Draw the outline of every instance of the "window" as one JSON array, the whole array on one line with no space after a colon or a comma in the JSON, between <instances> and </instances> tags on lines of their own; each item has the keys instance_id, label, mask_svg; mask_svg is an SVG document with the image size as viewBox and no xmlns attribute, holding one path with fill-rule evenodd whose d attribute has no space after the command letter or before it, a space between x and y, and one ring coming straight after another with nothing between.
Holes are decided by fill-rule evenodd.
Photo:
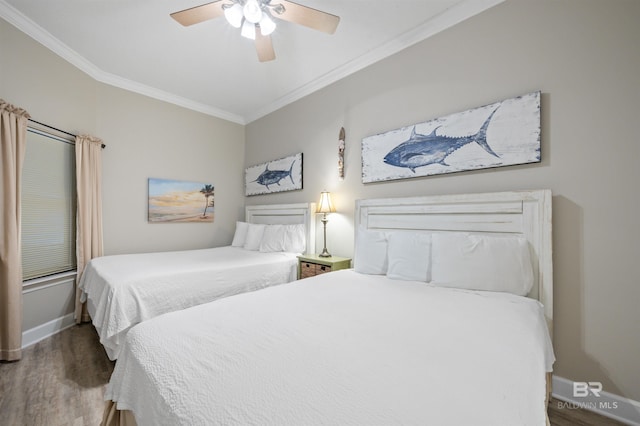
<instances>
[{"instance_id":1,"label":"window","mask_svg":"<svg viewBox=\"0 0 640 426\"><path fill-rule=\"evenodd\" d=\"M22 177L22 252L23 280L27 280L76 269L75 236L76 195L75 184L75 150L72 142L29 127L27 135L27 144Z\"/></svg>"}]
</instances>

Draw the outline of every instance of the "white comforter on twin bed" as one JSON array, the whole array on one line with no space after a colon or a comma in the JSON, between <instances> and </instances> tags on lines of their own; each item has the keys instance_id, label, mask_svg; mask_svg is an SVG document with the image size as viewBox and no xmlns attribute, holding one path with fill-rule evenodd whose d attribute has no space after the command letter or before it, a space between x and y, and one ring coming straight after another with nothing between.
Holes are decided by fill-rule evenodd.
<instances>
[{"instance_id":1,"label":"white comforter on twin bed","mask_svg":"<svg viewBox=\"0 0 640 426\"><path fill-rule=\"evenodd\" d=\"M132 410L139 425L393 425L545 425L545 372L550 371L554 358L541 306L537 301L507 294L439 288L424 283L390 280L383 276L361 275L349 269L225 299L159 317L136 326L129 333L106 392L106 398L117 402L118 409Z\"/></svg>"},{"instance_id":2,"label":"white comforter on twin bed","mask_svg":"<svg viewBox=\"0 0 640 426\"><path fill-rule=\"evenodd\" d=\"M84 270L79 286L82 291L82 301L86 300L89 313L110 359L116 359L126 332L136 324L165 313L186 308L229 296L295 280L297 276L297 259L294 253L264 253L228 246L208 249L108 256L92 259Z\"/></svg>"}]
</instances>

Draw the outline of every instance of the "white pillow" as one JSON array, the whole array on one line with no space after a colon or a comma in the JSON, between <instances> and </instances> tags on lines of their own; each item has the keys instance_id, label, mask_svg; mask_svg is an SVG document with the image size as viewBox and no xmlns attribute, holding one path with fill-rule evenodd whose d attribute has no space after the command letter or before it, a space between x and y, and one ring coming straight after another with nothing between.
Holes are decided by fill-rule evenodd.
<instances>
[{"instance_id":1,"label":"white pillow","mask_svg":"<svg viewBox=\"0 0 640 426\"><path fill-rule=\"evenodd\" d=\"M431 248L431 235L423 233L401 232L391 232L388 237L388 263L387 276L392 279L409 280L429 282L430 278Z\"/></svg>"},{"instance_id":2,"label":"white pillow","mask_svg":"<svg viewBox=\"0 0 640 426\"><path fill-rule=\"evenodd\" d=\"M235 247L240 247L244 246L248 229L249 224L245 222L236 221L236 227L234 237L231 245Z\"/></svg>"},{"instance_id":3,"label":"white pillow","mask_svg":"<svg viewBox=\"0 0 640 426\"><path fill-rule=\"evenodd\" d=\"M257 251L259 249L262 238L266 225L262 224L253 224L248 224L248 229L244 245L244 249L249 250Z\"/></svg>"},{"instance_id":4,"label":"white pillow","mask_svg":"<svg viewBox=\"0 0 640 426\"><path fill-rule=\"evenodd\" d=\"M280 252L284 250L285 230L284 225L268 225L264 228L264 232L259 246L259 252Z\"/></svg>"},{"instance_id":5,"label":"white pillow","mask_svg":"<svg viewBox=\"0 0 640 426\"><path fill-rule=\"evenodd\" d=\"M432 237L432 283L440 286L479 290L506 292L526 297L533 285L533 271L528 243L526 239L518 237L481 236L463 233L435 233Z\"/></svg>"},{"instance_id":6,"label":"white pillow","mask_svg":"<svg viewBox=\"0 0 640 426\"><path fill-rule=\"evenodd\" d=\"M294 253L305 253L306 248L305 224L296 224L294 225L285 225L284 244L284 251Z\"/></svg>"},{"instance_id":7,"label":"white pillow","mask_svg":"<svg viewBox=\"0 0 640 426\"><path fill-rule=\"evenodd\" d=\"M361 227L357 233L354 260L354 270L359 273L368 274L384 275L387 271L387 239L384 232L367 230Z\"/></svg>"}]
</instances>

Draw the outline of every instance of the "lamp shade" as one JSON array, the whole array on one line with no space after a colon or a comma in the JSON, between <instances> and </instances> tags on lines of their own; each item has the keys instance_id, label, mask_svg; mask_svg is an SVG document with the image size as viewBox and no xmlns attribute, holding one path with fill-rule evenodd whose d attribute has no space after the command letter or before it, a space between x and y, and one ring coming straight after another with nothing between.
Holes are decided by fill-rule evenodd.
<instances>
[{"instance_id":1,"label":"lamp shade","mask_svg":"<svg viewBox=\"0 0 640 426\"><path fill-rule=\"evenodd\" d=\"M236 3L231 6L223 7L225 16L227 20L232 26L236 28L240 28L242 24L243 16L243 10L241 4Z\"/></svg>"},{"instance_id":2,"label":"lamp shade","mask_svg":"<svg viewBox=\"0 0 640 426\"><path fill-rule=\"evenodd\" d=\"M319 213L331 213L336 211L331 200L330 193L326 191L322 191L321 194L319 203L318 203L316 212Z\"/></svg>"},{"instance_id":3,"label":"lamp shade","mask_svg":"<svg viewBox=\"0 0 640 426\"><path fill-rule=\"evenodd\" d=\"M251 23L247 20L245 18L241 31L241 35L246 38L253 40L255 40L255 24Z\"/></svg>"},{"instance_id":4,"label":"lamp shade","mask_svg":"<svg viewBox=\"0 0 640 426\"><path fill-rule=\"evenodd\" d=\"M275 30L276 26L275 22L271 19L267 13L263 13L263 15L259 25L261 33L264 37L269 35Z\"/></svg>"},{"instance_id":5,"label":"lamp shade","mask_svg":"<svg viewBox=\"0 0 640 426\"><path fill-rule=\"evenodd\" d=\"M262 18L263 14L261 6L257 0L247 0L243 8L243 13L246 20L253 24L259 23Z\"/></svg>"}]
</instances>

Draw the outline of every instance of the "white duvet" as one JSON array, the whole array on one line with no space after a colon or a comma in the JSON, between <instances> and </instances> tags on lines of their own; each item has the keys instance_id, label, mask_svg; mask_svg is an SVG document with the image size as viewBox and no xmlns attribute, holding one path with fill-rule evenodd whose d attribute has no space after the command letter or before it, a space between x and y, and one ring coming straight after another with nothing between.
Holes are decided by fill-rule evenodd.
<instances>
[{"instance_id":1,"label":"white duvet","mask_svg":"<svg viewBox=\"0 0 640 426\"><path fill-rule=\"evenodd\" d=\"M229 246L209 249L106 256L91 260L84 271L79 286L82 291L82 301L87 301L87 307L102 343L110 359L116 359L126 332L134 325L165 313L186 308L233 295L295 280L297 273L297 259L294 253L264 253Z\"/></svg>"},{"instance_id":2,"label":"white duvet","mask_svg":"<svg viewBox=\"0 0 640 426\"><path fill-rule=\"evenodd\" d=\"M226 299L158 317L137 326L130 331L106 392L106 398L116 401L118 409L132 410L139 425L486 425L544 425L546 420L545 393L545 372L550 371L554 358L541 306L537 301L507 294L439 288L420 282L390 280L383 276L361 275L349 269Z\"/></svg>"}]
</instances>

